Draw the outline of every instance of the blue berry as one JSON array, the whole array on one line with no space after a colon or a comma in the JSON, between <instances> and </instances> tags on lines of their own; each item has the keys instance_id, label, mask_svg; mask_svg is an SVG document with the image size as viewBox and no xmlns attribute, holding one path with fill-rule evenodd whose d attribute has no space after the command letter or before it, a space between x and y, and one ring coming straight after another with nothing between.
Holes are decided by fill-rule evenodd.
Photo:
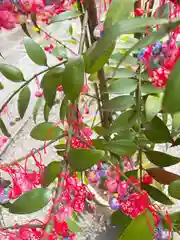
<instances>
[{"instance_id":1,"label":"blue berry","mask_svg":"<svg viewBox=\"0 0 180 240\"><path fill-rule=\"evenodd\" d=\"M16 125L15 124L14 120L10 120L9 123L10 126Z\"/></svg>"},{"instance_id":2,"label":"blue berry","mask_svg":"<svg viewBox=\"0 0 180 240\"><path fill-rule=\"evenodd\" d=\"M109 201L109 205L112 210L119 210L120 209L120 205L118 199L114 197L112 197Z\"/></svg>"}]
</instances>

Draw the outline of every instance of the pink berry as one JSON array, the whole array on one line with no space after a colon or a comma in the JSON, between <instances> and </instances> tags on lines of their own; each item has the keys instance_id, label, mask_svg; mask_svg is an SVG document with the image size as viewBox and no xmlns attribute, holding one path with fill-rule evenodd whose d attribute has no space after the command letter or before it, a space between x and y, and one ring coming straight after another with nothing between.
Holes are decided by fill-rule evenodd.
<instances>
[{"instance_id":1,"label":"pink berry","mask_svg":"<svg viewBox=\"0 0 180 240\"><path fill-rule=\"evenodd\" d=\"M43 91L39 90L35 92L35 96L38 98L42 97L43 95Z\"/></svg>"}]
</instances>

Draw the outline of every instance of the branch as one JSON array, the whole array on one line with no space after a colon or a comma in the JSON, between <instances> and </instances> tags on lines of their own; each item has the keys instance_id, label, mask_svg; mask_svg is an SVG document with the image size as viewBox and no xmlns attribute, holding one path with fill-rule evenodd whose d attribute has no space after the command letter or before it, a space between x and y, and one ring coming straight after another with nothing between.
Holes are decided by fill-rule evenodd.
<instances>
[{"instance_id":1,"label":"branch","mask_svg":"<svg viewBox=\"0 0 180 240\"><path fill-rule=\"evenodd\" d=\"M88 13L86 9L82 24L82 28L81 33L80 41L78 53L81 54L83 51L85 39L87 30L88 20Z\"/></svg>"},{"instance_id":2,"label":"branch","mask_svg":"<svg viewBox=\"0 0 180 240\"><path fill-rule=\"evenodd\" d=\"M63 43L59 40L54 37L49 33L48 33L44 30L41 28L39 28L40 30L41 31L47 35L49 37L55 41L68 50L74 55L77 55L77 53L76 53L70 48Z\"/></svg>"},{"instance_id":3,"label":"branch","mask_svg":"<svg viewBox=\"0 0 180 240\"><path fill-rule=\"evenodd\" d=\"M21 91L21 89L22 89L35 79L36 77L48 71L49 70L50 70L59 66L67 62L67 60L63 60L65 61L62 61L59 63L51 67L46 68L48 69L43 70L37 74L36 74L28 80L16 90L15 89L14 93L12 93L2 106L0 109L0 113L4 110L4 106L6 106L13 98L17 93Z\"/></svg>"},{"instance_id":4,"label":"branch","mask_svg":"<svg viewBox=\"0 0 180 240\"><path fill-rule=\"evenodd\" d=\"M4 164L0 164L0 167L1 169L6 167L8 166L12 166L16 164L17 163L21 162L27 158L32 156L32 150L30 153L24 156L10 162L11 163ZM50 146L52 144L65 136L65 134L60 135L57 139L53 140L52 140L46 144L46 147ZM43 150L44 150L44 144L39 148L34 150L33 153L34 154L35 154Z\"/></svg>"}]
</instances>

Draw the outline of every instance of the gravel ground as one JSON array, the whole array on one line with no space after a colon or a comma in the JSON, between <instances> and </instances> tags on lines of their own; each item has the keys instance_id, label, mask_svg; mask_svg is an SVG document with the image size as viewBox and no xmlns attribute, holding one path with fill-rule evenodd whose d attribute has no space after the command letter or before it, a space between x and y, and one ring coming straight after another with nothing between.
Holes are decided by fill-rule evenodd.
<instances>
[{"instance_id":1,"label":"gravel ground","mask_svg":"<svg viewBox=\"0 0 180 240\"><path fill-rule=\"evenodd\" d=\"M10 63L19 67L24 73L27 78L42 70L43 68L38 66L31 62L25 54L25 51L23 45L23 34L18 28L9 33L5 31L0 33L0 38L1 42L0 51L6 59L5 62ZM30 130L33 128L34 124L32 117L32 111L35 101L34 93L36 89L34 83L31 83L31 89L32 93L31 98L31 102L28 108L25 118L14 126L9 128L13 136L24 122L28 121L23 129L13 140L11 145L2 157L2 162L8 162L23 156L32 149L40 147L43 143L32 139L29 135ZM84 214L80 220L84 232L77 239L102 240L115 239L114 234L114 229L108 229L106 223L109 217L109 210L98 207L97 212L94 217L88 214ZM4 208L3 210L4 220L6 225L12 225L16 223L23 223L28 220L35 218L43 219L46 215L48 206L41 211L27 215L15 215L8 213ZM1 91L0 104L1 105L10 93L16 89L19 85L18 83L15 84L5 79L1 75L1 80L5 87L5 90ZM9 109L10 117L14 118L18 116L17 107L17 99L16 97L9 103ZM48 147L48 151L47 155L43 155L43 158L46 163L57 159L57 155L52 147ZM54 37L65 36L65 31L68 27L68 26L60 28L60 31L54 31ZM58 120L57 112L55 108L53 108L50 115L50 119L54 122ZM168 149L169 153L175 156L180 156L179 147ZM177 165L170 168L171 171L180 175L180 165ZM180 211L180 201L177 201L176 205L171 208L170 211ZM37 122L41 122L44 121L42 115L42 108L41 112L38 116ZM55 58L48 56L49 62L56 62ZM161 145L157 148L164 151L166 150L164 145ZM69 44L69 47L73 47L73 50L76 51L76 46ZM4 119L8 124L8 117L4 115ZM175 240L179 240L180 237L175 236ZM0 62L4 62L1 58ZM91 116L93 113L93 109L92 111Z\"/></svg>"}]
</instances>

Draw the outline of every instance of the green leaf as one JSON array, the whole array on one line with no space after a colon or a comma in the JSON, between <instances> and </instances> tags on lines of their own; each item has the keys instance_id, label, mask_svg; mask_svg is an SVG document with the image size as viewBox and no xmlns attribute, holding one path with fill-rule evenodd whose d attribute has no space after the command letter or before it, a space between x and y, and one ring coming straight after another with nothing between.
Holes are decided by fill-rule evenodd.
<instances>
[{"instance_id":1,"label":"green leaf","mask_svg":"<svg viewBox=\"0 0 180 240\"><path fill-rule=\"evenodd\" d=\"M68 155L68 163L70 164L71 168L77 171L82 171L86 170L91 167L95 164L103 157L104 154L105 153L99 150L95 150L79 149L71 149Z\"/></svg>"},{"instance_id":2,"label":"green leaf","mask_svg":"<svg viewBox=\"0 0 180 240\"><path fill-rule=\"evenodd\" d=\"M60 58L67 58L67 52L66 48L65 48L61 46L55 46L57 47L53 48L52 53L55 57Z\"/></svg>"},{"instance_id":3,"label":"green leaf","mask_svg":"<svg viewBox=\"0 0 180 240\"><path fill-rule=\"evenodd\" d=\"M43 78L41 82L41 87L43 88L44 96L45 99L47 104L50 108L53 106L55 100L57 88L58 86L62 85L63 68L55 68L50 70L43 76Z\"/></svg>"},{"instance_id":4,"label":"green leaf","mask_svg":"<svg viewBox=\"0 0 180 240\"><path fill-rule=\"evenodd\" d=\"M111 4L107 13L106 18L104 25L105 30L115 24L120 22L123 18L124 19L128 18L130 14L134 4L134 0L113 0Z\"/></svg>"},{"instance_id":5,"label":"green leaf","mask_svg":"<svg viewBox=\"0 0 180 240\"><path fill-rule=\"evenodd\" d=\"M24 77L22 72L16 67L15 66L6 64L0 63L0 71L4 76L5 77L13 82L20 82L24 81Z\"/></svg>"},{"instance_id":6,"label":"green leaf","mask_svg":"<svg viewBox=\"0 0 180 240\"><path fill-rule=\"evenodd\" d=\"M37 140L43 141L48 140L46 141L51 140L56 140L62 133L62 131L60 127L56 126L55 127L55 123L48 122L44 122L39 124L33 128L30 134L31 137Z\"/></svg>"},{"instance_id":7,"label":"green leaf","mask_svg":"<svg viewBox=\"0 0 180 240\"><path fill-rule=\"evenodd\" d=\"M60 14L53 17L52 19L52 23L59 22L67 20L69 20L80 17L82 14L83 13L73 10L71 11L66 11Z\"/></svg>"},{"instance_id":8,"label":"green leaf","mask_svg":"<svg viewBox=\"0 0 180 240\"><path fill-rule=\"evenodd\" d=\"M38 65L43 66L47 66L47 60L46 55L44 51L42 49L35 41L30 38L25 38L24 41L24 45L27 53L29 57L32 61Z\"/></svg>"},{"instance_id":9,"label":"green leaf","mask_svg":"<svg viewBox=\"0 0 180 240\"><path fill-rule=\"evenodd\" d=\"M133 97L128 95L126 95L122 96L116 97L112 99L107 102L106 110L111 111L115 110L116 111L121 111L125 110L129 108L133 105L135 104L134 98Z\"/></svg>"},{"instance_id":10,"label":"green leaf","mask_svg":"<svg viewBox=\"0 0 180 240\"><path fill-rule=\"evenodd\" d=\"M133 57L130 55L128 55L126 59L122 62L122 65L127 65L136 66L137 64L137 59ZM115 52L117 53L113 53L110 58L110 61L113 63L118 63L120 59L124 56L124 54L119 52ZM126 42L125 43L126 45Z\"/></svg>"},{"instance_id":11,"label":"green leaf","mask_svg":"<svg viewBox=\"0 0 180 240\"><path fill-rule=\"evenodd\" d=\"M137 148L134 142L131 140L121 139L123 140L111 140L110 142L106 143L104 143L104 148L109 151L118 155L123 156L131 156L136 152Z\"/></svg>"},{"instance_id":12,"label":"green leaf","mask_svg":"<svg viewBox=\"0 0 180 240\"><path fill-rule=\"evenodd\" d=\"M161 168L157 168L158 167L154 168L149 168L145 170L158 182L162 184L164 184L168 185L174 181L176 180L180 180L180 176L176 174L169 172Z\"/></svg>"},{"instance_id":13,"label":"green leaf","mask_svg":"<svg viewBox=\"0 0 180 240\"><path fill-rule=\"evenodd\" d=\"M52 195L52 194L51 190L42 188L39 188L35 189L31 190L33 191L26 192L22 195L10 205L9 210L10 213L19 214L29 214L37 211L41 209L46 206L51 199ZM31 204L28 204L29 203Z\"/></svg>"},{"instance_id":14,"label":"green leaf","mask_svg":"<svg viewBox=\"0 0 180 240\"><path fill-rule=\"evenodd\" d=\"M165 124L159 117L155 116L152 120L151 122L143 124L144 129L145 128L144 132L146 136L151 142L156 143L160 143L173 142L172 138L171 137L170 133L166 125Z\"/></svg>"},{"instance_id":15,"label":"green leaf","mask_svg":"<svg viewBox=\"0 0 180 240\"><path fill-rule=\"evenodd\" d=\"M164 94L163 101L163 110L166 112L173 114L180 111L180 102L179 93L178 89L180 89L180 81L177 80L180 79L180 61L179 59L173 68L171 72L168 80L167 83Z\"/></svg>"},{"instance_id":16,"label":"green leaf","mask_svg":"<svg viewBox=\"0 0 180 240\"><path fill-rule=\"evenodd\" d=\"M127 78L124 78L111 82L109 87L108 88L108 93L113 94L128 94L132 92L136 89L137 85L137 83L135 79Z\"/></svg>"},{"instance_id":17,"label":"green leaf","mask_svg":"<svg viewBox=\"0 0 180 240\"><path fill-rule=\"evenodd\" d=\"M76 223L77 222L72 219L66 219L66 221L68 225L69 230L73 232L81 232L82 231L78 224Z\"/></svg>"},{"instance_id":18,"label":"green leaf","mask_svg":"<svg viewBox=\"0 0 180 240\"><path fill-rule=\"evenodd\" d=\"M68 63L66 64L64 73L63 74L63 84L62 82L64 92L68 99L73 103L79 96L83 86L84 82L84 62L82 58L80 57L76 57L78 58L73 58L69 59Z\"/></svg>"},{"instance_id":19,"label":"green leaf","mask_svg":"<svg viewBox=\"0 0 180 240\"><path fill-rule=\"evenodd\" d=\"M163 92L163 89L159 88L155 88L152 84L153 83L144 83L141 88L142 94L145 95L149 94L153 94L158 93L156 94Z\"/></svg>"},{"instance_id":20,"label":"green leaf","mask_svg":"<svg viewBox=\"0 0 180 240\"><path fill-rule=\"evenodd\" d=\"M141 239L152 240L152 233L149 226L150 223L150 225L153 231L155 227L154 224L154 219L151 213L147 211L146 212L140 215L131 221L129 225L126 229L123 234L120 238L119 240L130 240L135 239L139 240ZM148 225L148 221L149 223Z\"/></svg>"},{"instance_id":21,"label":"green leaf","mask_svg":"<svg viewBox=\"0 0 180 240\"><path fill-rule=\"evenodd\" d=\"M49 163L45 168L42 175L41 179L42 181L42 185L43 187L47 187L57 178L59 173L60 173L62 169L60 161L54 161L50 163Z\"/></svg>"},{"instance_id":22,"label":"green leaf","mask_svg":"<svg viewBox=\"0 0 180 240\"><path fill-rule=\"evenodd\" d=\"M107 134L107 129L103 128L105 127L100 126L96 126L92 129L100 136L106 136Z\"/></svg>"},{"instance_id":23,"label":"green leaf","mask_svg":"<svg viewBox=\"0 0 180 240\"><path fill-rule=\"evenodd\" d=\"M115 42L111 42L111 43L107 48L107 50L103 50L99 49L99 51L96 47L98 44L98 42L95 42L87 51L84 55L85 68L85 72L88 73L94 73L100 70L107 62L113 51L115 46ZM92 52L93 54L95 48L97 52L95 53L97 54L96 58L94 58Z\"/></svg>"},{"instance_id":24,"label":"green leaf","mask_svg":"<svg viewBox=\"0 0 180 240\"><path fill-rule=\"evenodd\" d=\"M3 134L8 137L11 137L11 135L8 131L6 127L6 126L1 118L0 119L0 128Z\"/></svg>"},{"instance_id":25,"label":"green leaf","mask_svg":"<svg viewBox=\"0 0 180 240\"><path fill-rule=\"evenodd\" d=\"M105 74L107 78L111 79L112 77L113 74L114 76L113 75L113 79L124 78L130 78L134 76L135 74L135 72L134 71L129 69L123 68L116 69L115 67L105 67ZM114 75L114 71L115 71L115 75Z\"/></svg>"},{"instance_id":26,"label":"green leaf","mask_svg":"<svg viewBox=\"0 0 180 240\"><path fill-rule=\"evenodd\" d=\"M166 195L153 186L146 184L142 184L142 188L148 193L150 197L154 199L156 201L163 204L168 205L172 205L173 203Z\"/></svg>"},{"instance_id":27,"label":"green leaf","mask_svg":"<svg viewBox=\"0 0 180 240\"><path fill-rule=\"evenodd\" d=\"M109 132L112 133L118 132L120 131L124 131L131 127L132 127L132 126L135 122L137 117L137 113L136 112L132 110L127 110L129 111L126 111L120 114L120 115L112 124L109 129Z\"/></svg>"},{"instance_id":28,"label":"green leaf","mask_svg":"<svg viewBox=\"0 0 180 240\"><path fill-rule=\"evenodd\" d=\"M178 130L180 127L180 112L177 112L173 114L172 119L172 127L174 130Z\"/></svg>"},{"instance_id":29,"label":"green leaf","mask_svg":"<svg viewBox=\"0 0 180 240\"><path fill-rule=\"evenodd\" d=\"M44 109L44 119L47 123L48 122L49 114L51 110L51 109L45 102Z\"/></svg>"},{"instance_id":30,"label":"green leaf","mask_svg":"<svg viewBox=\"0 0 180 240\"><path fill-rule=\"evenodd\" d=\"M93 146L97 149L99 149L103 150L104 148L104 142L106 142L102 139L93 139L92 142Z\"/></svg>"},{"instance_id":31,"label":"green leaf","mask_svg":"<svg viewBox=\"0 0 180 240\"><path fill-rule=\"evenodd\" d=\"M64 124L64 120L67 116L69 112L69 102L66 96L65 96L63 100L62 101L61 105L60 106L60 110L59 115L61 121L62 119L62 124Z\"/></svg>"},{"instance_id":32,"label":"green leaf","mask_svg":"<svg viewBox=\"0 0 180 240\"><path fill-rule=\"evenodd\" d=\"M28 86L25 86L21 91L19 94L18 101L18 111L21 119L23 118L28 107L30 100L31 94L30 90Z\"/></svg>"},{"instance_id":33,"label":"green leaf","mask_svg":"<svg viewBox=\"0 0 180 240\"><path fill-rule=\"evenodd\" d=\"M151 121L156 114L161 110L162 98L162 96L159 96L149 95L146 100L145 107L146 117L148 121Z\"/></svg>"},{"instance_id":34,"label":"green leaf","mask_svg":"<svg viewBox=\"0 0 180 240\"><path fill-rule=\"evenodd\" d=\"M180 158L175 157L162 152L156 151L148 151L144 152L149 161L156 165L160 167L168 167L176 164L180 162Z\"/></svg>"},{"instance_id":35,"label":"green leaf","mask_svg":"<svg viewBox=\"0 0 180 240\"><path fill-rule=\"evenodd\" d=\"M131 222L132 220L131 218L124 214L119 210L118 210L114 212L113 212L111 216L111 224L114 226L116 226L118 233L119 236L122 235L125 230Z\"/></svg>"},{"instance_id":36,"label":"green leaf","mask_svg":"<svg viewBox=\"0 0 180 240\"><path fill-rule=\"evenodd\" d=\"M43 100L42 102L43 98L42 97L40 98L38 98L34 107L33 112L33 119L36 124L36 120L39 109L42 104Z\"/></svg>"},{"instance_id":37,"label":"green leaf","mask_svg":"<svg viewBox=\"0 0 180 240\"><path fill-rule=\"evenodd\" d=\"M177 180L173 182L169 185L168 190L169 195L172 197L180 200L180 180Z\"/></svg>"}]
</instances>

